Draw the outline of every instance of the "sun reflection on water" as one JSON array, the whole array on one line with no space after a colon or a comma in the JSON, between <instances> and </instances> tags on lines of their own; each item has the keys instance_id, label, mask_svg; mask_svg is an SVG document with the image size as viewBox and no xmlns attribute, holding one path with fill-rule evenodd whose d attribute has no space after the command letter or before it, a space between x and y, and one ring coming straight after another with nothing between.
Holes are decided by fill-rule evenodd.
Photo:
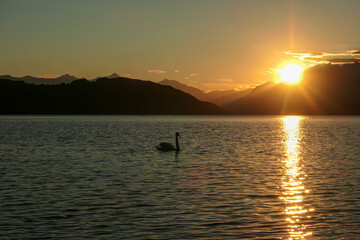
<instances>
[{"instance_id":1,"label":"sun reflection on water","mask_svg":"<svg viewBox=\"0 0 360 240\"><path fill-rule=\"evenodd\" d=\"M311 218L309 213L315 209L306 208L303 203L304 197L309 191L305 189L303 182L305 175L300 164L300 135L299 124L302 118L297 116L289 116L283 118L284 142L285 152L285 156L283 160L284 175L282 179L282 196L281 198L284 202L286 206L283 213L288 224L289 239L306 239L307 236L312 235L312 232L306 229L310 226L309 225L307 220Z\"/></svg>"}]
</instances>

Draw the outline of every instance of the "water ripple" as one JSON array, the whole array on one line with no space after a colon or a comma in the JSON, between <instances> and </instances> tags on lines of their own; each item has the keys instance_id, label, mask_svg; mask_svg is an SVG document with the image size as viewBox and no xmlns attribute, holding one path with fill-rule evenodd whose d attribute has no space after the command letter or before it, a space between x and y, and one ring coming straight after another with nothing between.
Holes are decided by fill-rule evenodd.
<instances>
[{"instance_id":1,"label":"water ripple","mask_svg":"<svg viewBox=\"0 0 360 240\"><path fill-rule=\"evenodd\" d=\"M125 116L37 117L8 117L0 117L0 179L0 239L162 239L355 239L359 236L360 216L360 117L312 117L292 118L288 121L281 117L178 117L164 116L142 117ZM179 154L157 152L153 146L163 141L173 142L175 131L181 132L180 144L182 148Z\"/></svg>"}]
</instances>

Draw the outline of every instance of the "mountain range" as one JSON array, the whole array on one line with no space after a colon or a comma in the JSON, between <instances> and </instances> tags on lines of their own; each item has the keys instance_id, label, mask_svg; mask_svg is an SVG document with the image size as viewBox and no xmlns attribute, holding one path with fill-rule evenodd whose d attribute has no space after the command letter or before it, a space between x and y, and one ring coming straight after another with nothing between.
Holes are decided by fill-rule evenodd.
<instances>
[{"instance_id":1,"label":"mountain range","mask_svg":"<svg viewBox=\"0 0 360 240\"><path fill-rule=\"evenodd\" d=\"M15 78L8 75L0 76L0 106L0 114L35 113L88 114L228 114L251 114L318 115L360 115L360 64L356 63L340 65L322 64L311 67L304 71L302 82L296 85L268 82L262 85L242 91L215 91L206 93L196 88L186 85L174 80L165 79L158 83L120 77L116 74L90 81L67 75L52 79L29 77ZM47 84L61 81L61 84ZM63 83L75 78L71 83Z\"/></svg>"},{"instance_id":2,"label":"mountain range","mask_svg":"<svg viewBox=\"0 0 360 240\"><path fill-rule=\"evenodd\" d=\"M0 75L0 79L6 79L16 81L24 81L25 83L44 84L53 84L70 83L75 80L81 79L80 78L67 74L65 74L55 78L46 78L30 76L18 77L14 77L10 75ZM119 78L120 76L116 73L112 73L111 75L103 77L97 77L93 79L90 80L92 81L96 81L97 79L104 78L111 78L109 79L115 78Z\"/></svg>"},{"instance_id":3,"label":"mountain range","mask_svg":"<svg viewBox=\"0 0 360 240\"><path fill-rule=\"evenodd\" d=\"M205 92L197 88L187 85L175 80L165 79L157 83L162 85L166 85L178 89L195 97L199 100L213 103L216 105L221 107L230 103L244 96L252 90L250 89L243 91L228 90L224 91L213 91L205 93ZM56 78L45 78L29 76L19 77L15 77L8 75L4 75L0 76L0 79L6 79L16 81L23 81L26 83L41 84L45 84L47 85L52 84L71 83L72 81L80 79L74 76L67 74L65 74ZM121 77L116 73L111 73L113 74L103 77L97 77L88 81L95 81L99 79L104 78L112 79Z\"/></svg>"},{"instance_id":4,"label":"mountain range","mask_svg":"<svg viewBox=\"0 0 360 240\"><path fill-rule=\"evenodd\" d=\"M73 81L78 79L77 77L67 74L65 74L55 78L45 78L29 76L19 77L14 77L10 75L4 75L0 76L0 79L6 79L16 81L23 81L27 83L40 84L53 84L70 83Z\"/></svg>"}]
</instances>

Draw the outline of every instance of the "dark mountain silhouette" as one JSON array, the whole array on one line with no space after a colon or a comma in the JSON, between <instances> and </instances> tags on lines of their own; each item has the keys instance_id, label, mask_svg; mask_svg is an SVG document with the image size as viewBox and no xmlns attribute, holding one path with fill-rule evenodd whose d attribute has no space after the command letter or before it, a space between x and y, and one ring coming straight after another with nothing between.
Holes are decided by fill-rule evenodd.
<instances>
[{"instance_id":1,"label":"dark mountain silhouette","mask_svg":"<svg viewBox=\"0 0 360 240\"><path fill-rule=\"evenodd\" d=\"M58 85L41 85L29 84L22 81L0 80L0 113L3 114L224 114L225 111L210 103L200 101L190 95L169 86L165 86L148 81L144 81L126 78L102 78L95 81L88 81L84 79L75 80L70 84L63 83Z\"/></svg>"},{"instance_id":2,"label":"dark mountain silhouette","mask_svg":"<svg viewBox=\"0 0 360 240\"><path fill-rule=\"evenodd\" d=\"M288 85L283 83L277 84L267 84L260 87L256 88L245 97L225 106L223 108L234 114L308 114L331 115L339 115L360 114L360 63L337 65L325 64L317 65L304 71L302 83L298 85Z\"/></svg>"},{"instance_id":3,"label":"dark mountain silhouette","mask_svg":"<svg viewBox=\"0 0 360 240\"><path fill-rule=\"evenodd\" d=\"M55 78L40 78L31 76L17 77L13 77L9 75L4 75L0 76L0 79L6 79L16 81L24 81L25 83L42 84L55 84L66 83L70 83L73 81L78 79L77 77L69 75L70 74L66 74Z\"/></svg>"},{"instance_id":4,"label":"dark mountain silhouette","mask_svg":"<svg viewBox=\"0 0 360 240\"><path fill-rule=\"evenodd\" d=\"M210 99L208 95L200 89L193 87L187 85L179 82L175 80L174 80L165 79L159 82L158 83L162 85L172 86L173 88L178 89L193 96L198 99L202 101L210 101Z\"/></svg>"}]
</instances>

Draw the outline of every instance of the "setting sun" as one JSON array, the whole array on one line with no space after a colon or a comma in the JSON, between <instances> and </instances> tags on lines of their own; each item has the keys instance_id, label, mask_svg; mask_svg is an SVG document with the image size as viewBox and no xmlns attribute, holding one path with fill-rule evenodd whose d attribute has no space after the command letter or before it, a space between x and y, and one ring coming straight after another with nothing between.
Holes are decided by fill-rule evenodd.
<instances>
[{"instance_id":1,"label":"setting sun","mask_svg":"<svg viewBox=\"0 0 360 240\"><path fill-rule=\"evenodd\" d=\"M304 69L304 68L299 65L295 64L285 65L280 71L279 69L280 76L280 80L281 82L285 82L290 84L294 84L299 82L301 78L302 73Z\"/></svg>"}]
</instances>

